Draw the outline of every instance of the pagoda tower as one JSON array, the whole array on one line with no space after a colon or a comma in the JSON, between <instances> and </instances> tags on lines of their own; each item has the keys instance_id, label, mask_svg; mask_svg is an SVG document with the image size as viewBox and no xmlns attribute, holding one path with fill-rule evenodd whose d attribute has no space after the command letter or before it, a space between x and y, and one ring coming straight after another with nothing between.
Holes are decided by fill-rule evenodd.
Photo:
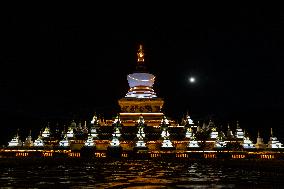
<instances>
[{"instance_id":1,"label":"pagoda tower","mask_svg":"<svg viewBox=\"0 0 284 189\"><path fill-rule=\"evenodd\" d=\"M153 88L155 77L153 74L148 73L145 65L144 50L141 44L137 54L137 63L136 70L134 73L127 75L128 84L130 88L124 98L118 99L118 103L121 109L120 118L124 126L135 126L137 120L140 116L144 116L143 117L147 126L159 126L160 122L164 115L161 111L162 107L163 107L164 101L162 98L158 98Z\"/></svg>"}]
</instances>

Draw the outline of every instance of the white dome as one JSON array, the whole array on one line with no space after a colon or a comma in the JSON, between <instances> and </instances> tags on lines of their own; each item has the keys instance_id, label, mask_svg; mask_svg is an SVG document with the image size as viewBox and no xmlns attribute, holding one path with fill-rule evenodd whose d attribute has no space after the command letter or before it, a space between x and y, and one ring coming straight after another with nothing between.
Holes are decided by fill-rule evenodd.
<instances>
[{"instance_id":1,"label":"white dome","mask_svg":"<svg viewBox=\"0 0 284 189\"><path fill-rule=\"evenodd\" d=\"M154 83L155 76L151 74L147 73L132 73L134 74L129 74L127 77L127 78L130 88L137 86L145 86L152 87Z\"/></svg>"}]
</instances>

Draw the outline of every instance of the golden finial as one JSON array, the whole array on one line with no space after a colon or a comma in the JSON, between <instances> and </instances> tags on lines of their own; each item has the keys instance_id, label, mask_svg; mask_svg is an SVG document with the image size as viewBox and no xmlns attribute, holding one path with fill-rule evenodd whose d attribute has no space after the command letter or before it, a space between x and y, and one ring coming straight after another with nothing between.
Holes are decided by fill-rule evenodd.
<instances>
[{"instance_id":1,"label":"golden finial","mask_svg":"<svg viewBox=\"0 0 284 189\"><path fill-rule=\"evenodd\" d=\"M273 131L271 127L271 137L273 137Z\"/></svg>"},{"instance_id":2,"label":"golden finial","mask_svg":"<svg viewBox=\"0 0 284 189\"><path fill-rule=\"evenodd\" d=\"M137 60L139 63L144 62L144 54L143 47L140 43L140 47L137 53L138 60L137 58Z\"/></svg>"}]
</instances>

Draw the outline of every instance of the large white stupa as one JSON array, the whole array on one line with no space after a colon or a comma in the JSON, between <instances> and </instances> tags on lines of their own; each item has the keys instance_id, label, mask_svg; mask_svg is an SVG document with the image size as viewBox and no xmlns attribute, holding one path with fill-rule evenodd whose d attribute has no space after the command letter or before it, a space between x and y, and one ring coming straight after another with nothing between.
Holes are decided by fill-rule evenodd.
<instances>
[{"instance_id":1,"label":"large white stupa","mask_svg":"<svg viewBox=\"0 0 284 189\"><path fill-rule=\"evenodd\" d=\"M125 97L142 98L150 98L157 97L152 87L153 87L155 79L155 77L153 74L147 73L145 72L144 61L144 52L142 46L141 44L137 54L138 58L137 63L138 63L137 68L137 72L127 75L127 78L130 89L129 90Z\"/></svg>"}]
</instances>

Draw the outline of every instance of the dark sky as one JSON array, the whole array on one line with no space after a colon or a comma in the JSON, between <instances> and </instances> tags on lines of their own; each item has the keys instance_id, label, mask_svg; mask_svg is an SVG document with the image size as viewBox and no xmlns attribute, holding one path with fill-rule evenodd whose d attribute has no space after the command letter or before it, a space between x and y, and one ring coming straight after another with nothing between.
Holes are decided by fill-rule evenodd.
<instances>
[{"instance_id":1,"label":"dark sky","mask_svg":"<svg viewBox=\"0 0 284 189\"><path fill-rule=\"evenodd\" d=\"M38 130L49 122L69 122L73 119L80 120L90 120L94 112L102 114L107 118L114 116L119 110L117 100L125 95L128 89L126 75L134 71L136 62L136 52L140 42L144 45L148 70L156 76L155 90L159 96L165 99L164 112L170 117L180 120L181 116L188 110L194 119L206 120L212 119L224 126L229 122L234 123L238 119L241 125L256 134L258 128L268 136L268 128L274 127L278 137L284 137L284 89L283 69L284 41L284 11L279 7L252 7L239 8L231 7L226 9L218 8L191 7L178 12L165 11L151 16L148 12L122 15L116 13L95 14L96 10L65 11L61 10L48 12L34 11L19 12L15 11L5 15L2 23L1 46L0 92L1 136L12 136L18 127L27 132L31 128ZM197 82L193 84L188 84L188 79L191 75L196 77ZM5 142L9 139L1 139Z\"/></svg>"}]
</instances>

